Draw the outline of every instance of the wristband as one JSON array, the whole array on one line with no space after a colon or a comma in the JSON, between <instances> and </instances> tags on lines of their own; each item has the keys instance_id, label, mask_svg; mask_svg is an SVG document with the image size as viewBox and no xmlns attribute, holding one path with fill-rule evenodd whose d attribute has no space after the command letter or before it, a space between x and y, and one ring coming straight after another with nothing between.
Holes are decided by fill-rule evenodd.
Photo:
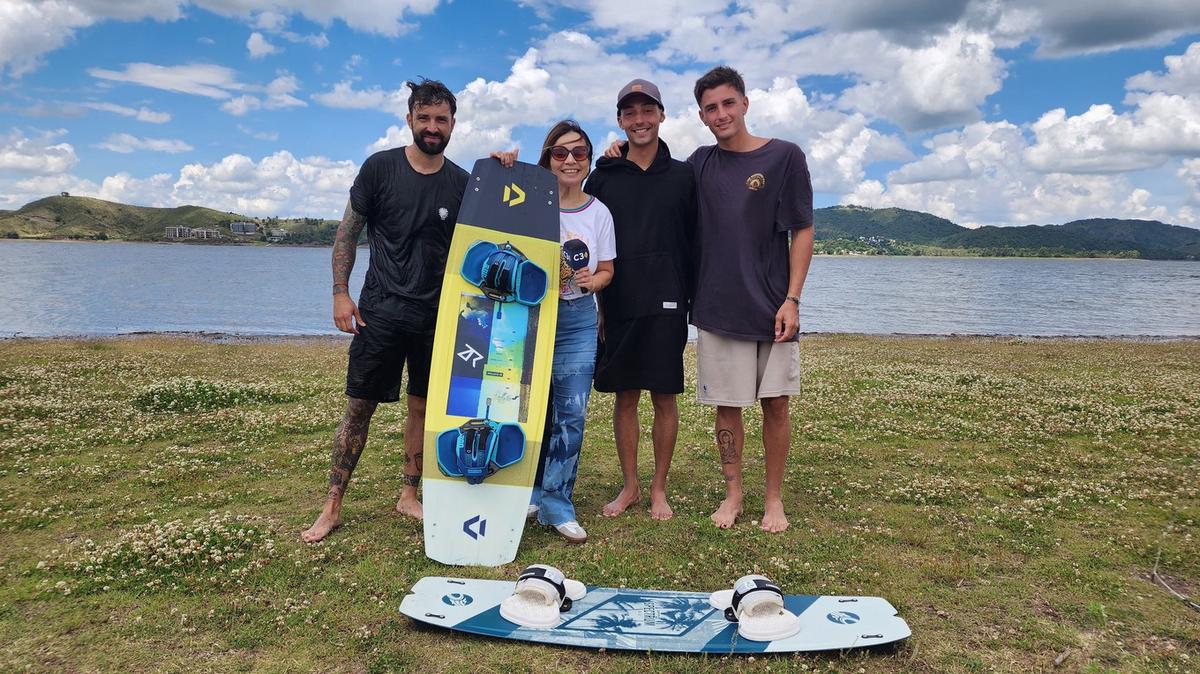
<instances>
[{"instance_id":1,"label":"wristband","mask_svg":"<svg viewBox=\"0 0 1200 674\"><path fill-rule=\"evenodd\" d=\"M797 308L799 308L800 304L800 297L798 296L788 296L784 299L792 301L796 304Z\"/></svg>"}]
</instances>

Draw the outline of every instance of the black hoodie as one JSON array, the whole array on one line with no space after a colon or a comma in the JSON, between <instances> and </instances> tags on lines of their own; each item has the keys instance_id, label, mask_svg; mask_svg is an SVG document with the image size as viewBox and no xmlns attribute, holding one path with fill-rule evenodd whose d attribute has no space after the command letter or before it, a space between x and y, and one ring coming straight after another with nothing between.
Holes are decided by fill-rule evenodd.
<instances>
[{"instance_id":1,"label":"black hoodie","mask_svg":"<svg viewBox=\"0 0 1200 674\"><path fill-rule=\"evenodd\" d=\"M617 251L612 282L599 295L606 321L619 322L651 315L687 314L693 296L696 261L695 234L697 208L693 170L688 164L672 159L667 144L660 139L656 157L646 171L626 158L627 143L620 158L601 157L583 189L607 206L613 217Z\"/></svg>"}]
</instances>

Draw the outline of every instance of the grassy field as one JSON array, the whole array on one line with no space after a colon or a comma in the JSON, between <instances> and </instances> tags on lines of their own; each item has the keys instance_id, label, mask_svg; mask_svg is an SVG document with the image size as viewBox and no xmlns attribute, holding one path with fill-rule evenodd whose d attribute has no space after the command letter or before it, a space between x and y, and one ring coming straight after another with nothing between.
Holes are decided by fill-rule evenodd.
<instances>
[{"instance_id":1,"label":"grassy field","mask_svg":"<svg viewBox=\"0 0 1200 674\"><path fill-rule=\"evenodd\" d=\"M669 489L677 517L656 524L642 508L615 520L598 516L620 485L611 431L612 397L593 397L576 502L592 540L570 548L545 528L527 530L517 562L468 574L511 579L526 563L548 562L591 584L717 590L746 572L765 572L792 593L878 594L891 599L915 635L893 652L745 658L606 653L461 637L417 627L396 611L408 587L421 576L456 573L423 557L421 525L392 513L401 475L402 405L382 406L349 494L345 526L321 545L303 545L297 534L313 520L325 493L331 433L342 412L345 341L214 343L177 338L0 343L0 671L392 671L509 672L740 671L950 672L963 671L1194 671L1200 667L1200 615L1148 579L1157 555L1165 579L1185 595L1200 595L1200 342L920 339L820 336L802 340L806 394L793 400L793 446L785 487L792 529L774 537L758 531L763 465L755 413L747 427L747 516L731 531L719 531L707 520L721 493L710 411L681 396L683 423ZM648 487L651 451L642 445L642 471Z\"/></svg>"}]
</instances>

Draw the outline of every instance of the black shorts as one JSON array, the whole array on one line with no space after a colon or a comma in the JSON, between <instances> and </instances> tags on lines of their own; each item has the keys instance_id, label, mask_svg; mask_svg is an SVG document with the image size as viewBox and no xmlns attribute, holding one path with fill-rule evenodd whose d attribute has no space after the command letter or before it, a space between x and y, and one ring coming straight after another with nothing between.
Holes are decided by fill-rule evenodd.
<instances>
[{"instance_id":1,"label":"black shorts","mask_svg":"<svg viewBox=\"0 0 1200 674\"><path fill-rule=\"evenodd\" d=\"M652 315L610 325L606 320L604 327L604 339L598 350L598 359L594 377L594 387L599 392L616 392L630 390L645 390L657 393L678 394L684 391L683 353L688 335L686 316L680 315Z\"/></svg>"},{"instance_id":2,"label":"black shorts","mask_svg":"<svg viewBox=\"0 0 1200 674\"><path fill-rule=\"evenodd\" d=\"M434 335L403 331L379 316L363 311L362 315L366 325L360 326L350 345L346 387L346 395L350 397L381 402L394 402L398 400L403 371L407 362L408 380L407 393L412 396L427 397Z\"/></svg>"}]
</instances>

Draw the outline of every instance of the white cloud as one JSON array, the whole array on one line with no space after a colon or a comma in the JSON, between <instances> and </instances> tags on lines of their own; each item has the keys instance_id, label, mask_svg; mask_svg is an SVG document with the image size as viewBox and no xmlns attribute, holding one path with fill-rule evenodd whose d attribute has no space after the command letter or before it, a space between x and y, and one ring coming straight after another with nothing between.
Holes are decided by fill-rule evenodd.
<instances>
[{"instance_id":1,"label":"white cloud","mask_svg":"<svg viewBox=\"0 0 1200 674\"><path fill-rule=\"evenodd\" d=\"M62 46L80 29L108 20L135 21L145 19L174 22L184 16L186 9L193 6L225 16L243 18L264 31L283 26L289 16L300 15L324 25L340 20L353 30L395 38L414 27L408 17L429 14L440 4L440 0L93 0L3 0L0 4L0 75L19 77L37 68L43 55ZM329 43L323 33L316 36L301 36L293 34L285 39L305 42L322 48Z\"/></svg>"},{"instance_id":2,"label":"white cloud","mask_svg":"<svg viewBox=\"0 0 1200 674\"><path fill-rule=\"evenodd\" d=\"M157 124L165 123L173 119L170 113L153 111L143 106L136 109L111 103L93 102L81 103L82 106L95 110L109 112L128 117L134 117L139 121Z\"/></svg>"},{"instance_id":3,"label":"white cloud","mask_svg":"<svg viewBox=\"0 0 1200 674\"><path fill-rule=\"evenodd\" d=\"M269 109L279 109L293 107L306 107L308 104L292 95L299 87L298 79L289 74L284 74L274 80L265 87L266 96L262 98L251 95L244 95L229 100L222 104L222 109L236 116L241 116L252 110L264 108Z\"/></svg>"},{"instance_id":4,"label":"white cloud","mask_svg":"<svg viewBox=\"0 0 1200 674\"><path fill-rule=\"evenodd\" d=\"M377 86L364 90L355 90L353 82L347 80L336 83L331 91L313 95L312 99L328 107L343 109L372 109L387 112L401 118L407 114L407 102L409 91L405 88L386 91Z\"/></svg>"},{"instance_id":5,"label":"white cloud","mask_svg":"<svg viewBox=\"0 0 1200 674\"><path fill-rule=\"evenodd\" d=\"M246 43L247 50L252 59L259 59L271 54L277 53L281 51L279 48L272 44L260 33L256 31L251 34Z\"/></svg>"},{"instance_id":6,"label":"white cloud","mask_svg":"<svg viewBox=\"0 0 1200 674\"><path fill-rule=\"evenodd\" d=\"M125 172L104 178L96 195L100 199L124 203L156 207L172 207L180 205L170 199L173 177L170 173L160 173L145 179L138 179Z\"/></svg>"},{"instance_id":7,"label":"white cloud","mask_svg":"<svg viewBox=\"0 0 1200 674\"><path fill-rule=\"evenodd\" d=\"M1007 122L977 122L960 130L937 135L926 143L929 153L889 174L887 185L875 180L862 181L853 191L842 196L841 202L872 207L898 207L930 212L967 226L1047 224L1092 217L1143 218L1185 222L1187 215L1181 208L1173 211L1143 187L1135 186L1126 175L1080 175L1060 172L1044 173L1027 161L1029 142L1018 127Z\"/></svg>"},{"instance_id":8,"label":"white cloud","mask_svg":"<svg viewBox=\"0 0 1200 674\"><path fill-rule=\"evenodd\" d=\"M258 140L268 141L272 142L278 140L279 136L278 132L271 132L257 131L238 123L237 127L239 131Z\"/></svg>"},{"instance_id":9,"label":"white cloud","mask_svg":"<svg viewBox=\"0 0 1200 674\"><path fill-rule=\"evenodd\" d=\"M1190 45L1184 54L1165 56L1164 62L1168 72L1160 74L1147 71L1129 78L1126 83L1126 88L1131 91L1159 92L1187 96L1200 95L1200 41Z\"/></svg>"},{"instance_id":10,"label":"white cloud","mask_svg":"<svg viewBox=\"0 0 1200 674\"><path fill-rule=\"evenodd\" d=\"M1144 72L1127 80L1128 93L1124 102L1135 107L1130 113L1120 113L1110 104L1093 105L1082 115L1068 116L1062 108L1047 112L1031 126L1038 142L1026 152L1029 163L1043 172L1114 173L1163 165L1172 156L1194 156L1200 154L1200 43L1194 43L1183 56L1166 56L1167 73Z\"/></svg>"},{"instance_id":11,"label":"white cloud","mask_svg":"<svg viewBox=\"0 0 1200 674\"><path fill-rule=\"evenodd\" d=\"M278 35L289 42L300 44L306 44L318 49L323 49L329 46L330 42L325 33L305 35L284 31Z\"/></svg>"},{"instance_id":12,"label":"white cloud","mask_svg":"<svg viewBox=\"0 0 1200 674\"><path fill-rule=\"evenodd\" d=\"M1187 201L1191 205L1200 207L1200 159L1193 158L1184 160L1177 172L1177 176L1182 180L1188 192Z\"/></svg>"},{"instance_id":13,"label":"white cloud","mask_svg":"<svg viewBox=\"0 0 1200 674\"><path fill-rule=\"evenodd\" d=\"M178 153L192 151L193 147L182 140L168 139L141 138L125 133L116 133L109 136L102 142L96 145L97 147L115 152L127 154L139 150L169 153Z\"/></svg>"},{"instance_id":14,"label":"white cloud","mask_svg":"<svg viewBox=\"0 0 1200 674\"><path fill-rule=\"evenodd\" d=\"M95 185L67 173L77 165L78 158L72 145L60 140L66 134L66 130L40 131L28 136L22 131L15 129L6 135L0 133L0 208L15 209L31 201L63 191L84 192L94 190Z\"/></svg>"},{"instance_id":15,"label":"white cloud","mask_svg":"<svg viewBox=\"0 0 1200 674\"><path fill-rule=\"evenodd\" d=\"M238 82L236 72L227 67L210 64L191 64L175 66L162 66L143 62L126 64L124 69L119 71L99 68L92 68L87 71L94 77L106 80L130 83L152 88L201 96L216 99L226 99L232 96L230 92L246 90L247 86Z\"/></svg>"},{"instance_id":16,"label":"white cloud","mask_svg":"<svg viewBox=\"0 0 1200 674\"><path fill-rule=\"evenodd\" d=\"M343 211L350 187L357 172L358 164L351 161L338 161L320 157L297 158L284 150L265 157L257 162L243 155L230 155L215 163L206 165L199 163L184 165L171 188L171 201L175 204L199 204L220 210L227 210L257 216L297 216L338 217Z\"/></svg>"},{"instance_id":17,"label":"white cloud","mask_svg":"<svg viewBox=\"0 0 1200 674\"><path fill-rule=\"evenodd\" d=\"M0 3L0 77L6 73L15 77L19 77L37 68L41 62L41 56L60 47L73 35L75 30L92 24L96 20L78 7L66 2L36 2L32 0L6 0Z\"/></svg>"},{"instance_id":18,"label":"white cloud","mask_svg":"<svg viewBox=\"0 0 1200 674\"><path fill-rule=\"evenodd\" d=\"M890 120L909 130L931 129L973 121L979 118L978 108L988 96L1000 90L1006 69L1004 63L994 54L994 43L986 34L965 32L955 29L937 38L934 43L920 48L896 47L881 54L884 63L895 67L890 76L879 78L866 78L842 94L841 103L846 107Z\"/></svg>"},{"instance_id":19,"label":"white cloud","mask_svg":"<svg viewBox=\"0 0 1200 674\"><path fill-rule=\"evenodd\" d=\"M78 162L73 146L68 143L55 141L66 134L65 130L43 132L30 137L15 129L6 136L0 136L0 170L26 174L52 175L64 173L72 169Z\"/></svg>"}]
</instances>

